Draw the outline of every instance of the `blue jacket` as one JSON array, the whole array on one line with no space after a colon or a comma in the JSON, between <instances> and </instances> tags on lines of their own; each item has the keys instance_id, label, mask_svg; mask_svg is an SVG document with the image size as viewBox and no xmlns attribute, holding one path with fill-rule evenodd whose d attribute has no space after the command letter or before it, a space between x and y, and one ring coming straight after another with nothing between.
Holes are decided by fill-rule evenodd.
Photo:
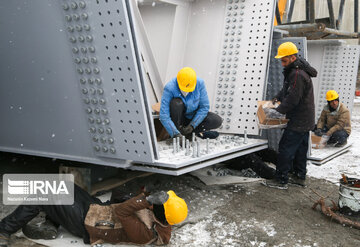
<instances>
[{"instance_id":1,"label":"blue jacket","mask_svg":"<svg viewBox=\"0 0 360 247\"><path fill-rule=\"evenodd\" d=\"M175 135L180 133L171 119L170 114L170 103L173 98L181 98L185 105L186 110L185 115L186 118L191 120L190 124L195 128L204 120L208 113L210 107L209 100L206 89L204 80L197 77L197 83L194 91L188 93L186 97L183 96L178 86L177 78L174 78L165 85L161 101L160 116L160 120L162 124L170 135L171 137Z\"/></svg>"}]
</instances>

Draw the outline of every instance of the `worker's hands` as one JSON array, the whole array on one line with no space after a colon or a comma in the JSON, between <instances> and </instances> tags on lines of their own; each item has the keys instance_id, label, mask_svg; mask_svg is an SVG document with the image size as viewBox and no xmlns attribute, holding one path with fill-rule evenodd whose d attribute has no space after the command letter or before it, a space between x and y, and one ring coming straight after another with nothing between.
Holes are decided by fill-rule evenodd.
<instances>
[{"instance_id":1,"label":"worker's hands","mask_svg":"<svg viewBox=\"0 0 360 247\"><path fill-rule=\"evenodd\" d=\"M322 130L318 128L319 129L317 129L314 131L315 135L320 136L324 135L323 134Z\"/></svg>"},{"instance_id":2,"label":"worker's hands","mask_svg":"<svg viewBox=\"0 0 360 247\"><path fill-rule=\"evenodd\" d=\"M146 200L151 204L159 205L163 204L168 200L169 196L165 191L161 191L154 193L146 197Z\"/></svg>"},{"instance_id":3,"label":"worker's hands","mask_svg":"<svg viewBox=\"0 0 360 247\"><path fill-rule=\"evenodd\" d=\"M187 135L192 133L194 129L192 125L190 124L182 128L182 131L181 131L183 135Z\"/></svg>"},{"instance_id":4,"label":"worker's hands","mask_svg":"<svg viewBox=\"0 0 360 247\"><path fill-rule=\"evenodd\" d=\"M272 103L274 106L277 101L278 103L278 100L275 96L272 100Z\"/></svg>"},{"instance_id":5,"label":"worker's hands","mask_svg":"<svg viewBox=\"0 0 360 247\"><path fill-rule=\"evenodd\" d=\"M179 137L180 141L180 146L182 142L182 137L183 135L179 133L180 134L177 134L170 138L166 140L166 144L168 145L172 145L173 143L173 139Z\"/></svg>"}]
</instances>

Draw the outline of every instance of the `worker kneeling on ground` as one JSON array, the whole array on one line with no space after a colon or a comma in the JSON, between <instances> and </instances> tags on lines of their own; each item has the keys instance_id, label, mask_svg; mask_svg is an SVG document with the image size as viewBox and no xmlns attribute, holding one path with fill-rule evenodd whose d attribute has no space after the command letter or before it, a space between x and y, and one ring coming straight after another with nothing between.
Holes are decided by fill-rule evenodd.
<instances>
[{"instance_id":1,"label":"worker kneeling on ground","mask_svg":"<svg viewBox=\"0 0 360 247\"><path fill-rule=\"evenodd\" d=\"M341 147L347 144L347 139L351 132L351 128L350 113L347 107L341 102L339 102L339 96L337 92L333 90L329 90L326 94L327 105L325 105L318 120L315 131L314 131L316 135L321 136L326 135L329 139L327 142L328 145L333 145L336 147Z\"/></svg>"},{"instance_id":2,"label":"worker kneeling on ground","mask_svg":"<svg viewBox=\"0 0 360 247\"><path fill-rule=\"evenodd\" d=\"M12 213L0 221L0 246L4 247L8 246L9 236L23 227L23 231L25 235L31 238L41 239L51 239L56 238L57 230L56 226L35 227L31 228L27 223L39 214L40 211L44 211L48 217L46 218L58 226L62 226L74 235L83 238L84 243L91 243L91 245L105 243L118 244L122 243L141 244L156 244L160 245L169 243L171 235L171 225L179 223L186 219L188 210L186 203L171 190L167 192L162 191L146 196L144 192L137 196L120 203L111 204L109 203L103 203L97 198L91 196L85 191L75 185L74 190L74 205L21 205Z\"/></svg>"},{"instance_id":3,"label":"worker kneeling on ground","mask_svg":"<svg viewBox=\"0 0 360 247\"><path fill-rule=\"evenodd\" d=\"M280 189L288 189L287 183L300 186L305 186L306 170L307 156L309 135L309 131L313 129L315 124L315 111L313 87L311 77L316 77L317 72L314 68L310 66L308 62L297 56L298 50L295 44L291 42L285 42L279 46L276 58L281 59L281 63L284 68L284 80L282 89L273 100L273 103L280 100L281 104L275 109L278 113L285 114L289 121L282 135L279 145L279 152L276 167L276 179L266 181L265 185ZM292 171L291 178L287 175Z\"/></svg>"},{"instance_id":4,"label":"worker kneeling on ground","mask_svg":"<svg viewBox=\"0 0 360 247\"><path fill-rule=\"evenodd\" d=\"M194 131L196 135L204 139L208 138L212 139L217 137L219 134L215 131L210 131L211 129L215 129L220 127L223 121L221 117L216 114L209 111L210 104L204 81L196 76L195 72L192 68L184 67L178 72L177 77L168 82L165 86L161 100L160 117L160 121L172 138L184 136L189 139Z\"/></svg>"}]
</instances>

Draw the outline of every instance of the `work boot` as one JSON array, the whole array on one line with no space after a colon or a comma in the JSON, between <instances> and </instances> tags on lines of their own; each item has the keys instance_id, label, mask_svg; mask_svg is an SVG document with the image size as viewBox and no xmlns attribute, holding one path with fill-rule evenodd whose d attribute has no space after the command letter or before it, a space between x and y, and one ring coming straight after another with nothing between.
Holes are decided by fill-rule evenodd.
<instances>
[{"instance_id":1,"label":"work boot","mask_svg":"<svg viewBox=\"0 0 360 247\"><path fill-rule=\"evenodd\" d=\"M269 180L262 181L261 184L268 187L273 188L279 189L286 190L288 189L288 185L284 181L280 181L276 179L267 179Z\"/></svg>"},{"instance_id":2,"label":"work boot","mask_svg":"<svg viewBox=\"0 0 360 247\"><path fill-rule=\"evenodd\" d=\"M203 139L207 139L207 138L211 139L215 139L219 136L219 132L215 131L207 131L203 132L200 132L196 134L199 137Z\"/></svg>"},{"instance_id":3,"label":"work boot","mask_svg":"<svg viewBox=\"0 0 360 247\"><path fill-rule=\"evenodd\" d=\"M22 231L26 237L33 239L44 239L48 240L55 239L57 236L58 229L51 221L47 219L47 220L39 224L29 224L25 225L22 229Z\"/></svg>"},{"instance_id":4,"label":"work boot","mask_svg":"<svg viewBox=\"0 0 360 247\"><path fill-rule=\"evenodd\" d=\"M335 144L335 147L342 147L346 145L347 144L347 140L342 143L339 143L339 142Z\"/></svg>"},{"instance_id":5,"label":"work boot","mask_svg":"<svg viewBox=\"0 0 360 247\"><path fill-rule=\"evenodd\" d=\"M10 237L9 234L5 233L1 233L0 231L0 247L8 247L9 245L9 241Z\"/></svg>"},{"instance_id":6,"label":"work boot","mask_svg":"<svg viewBox=\"0 0 360 247\"><path fill-rule=\"evenodd\" d=\"M290 175L288 183L291 185L300 187L304 188L306 187L305 180L306 179L302 179L295 175Z\"/></svg>"}]
</instances>

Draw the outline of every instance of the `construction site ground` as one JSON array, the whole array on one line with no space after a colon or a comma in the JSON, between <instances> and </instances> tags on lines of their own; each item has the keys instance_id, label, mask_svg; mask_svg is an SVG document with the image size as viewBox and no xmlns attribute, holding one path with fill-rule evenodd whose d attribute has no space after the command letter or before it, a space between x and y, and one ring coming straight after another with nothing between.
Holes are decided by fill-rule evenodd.
<instances>
[{"instance_id":1,"label":"construction site ground","mask_svg":"<svg viewBox=\"0 0 360 247\"><path fill-rule=\"evenodd\" d=\"M309 163L308 168L307 188L294 187L290 186L288 190L279 190L266 187L257 182L241 184L207 186L196 177L189 174L176 177L157 174L134 179L121 186L122 190L133 191L151 181L155 189L172 190L185 199L189 208L189 214L187 220L179 225L174 226L170 246L327 246L360 246L360 230L341 225L331 220L320 212L319 208L313 211L312 207L315 200L319 199L319 195L326 196L337 203L339 196L339 186L337 182L342 172L351 177L360 178L360 165L359 161L360 153L360 109L357 103L353 110L351 140L353 144L348 152L332 160L321 166L316 166ZM57 239L35 243L25 238L20 231L11 238L12 246L85 246L81 239L70 235L61 228ZM2 172L7 167L14 167L15 162L19 172L29 172L29 163L33 163L36 158L28 156L23 157L21 162L26 164L19 164L8 155L2 156L1 161ZM12 211L15 206L6 206L0 204L0 219ZM327 205L331 206L331 202L327 199ZM109 193L102 197L108 197ZM313 199L308 198L309 194Z\"/></svg>"}]
</instances>

